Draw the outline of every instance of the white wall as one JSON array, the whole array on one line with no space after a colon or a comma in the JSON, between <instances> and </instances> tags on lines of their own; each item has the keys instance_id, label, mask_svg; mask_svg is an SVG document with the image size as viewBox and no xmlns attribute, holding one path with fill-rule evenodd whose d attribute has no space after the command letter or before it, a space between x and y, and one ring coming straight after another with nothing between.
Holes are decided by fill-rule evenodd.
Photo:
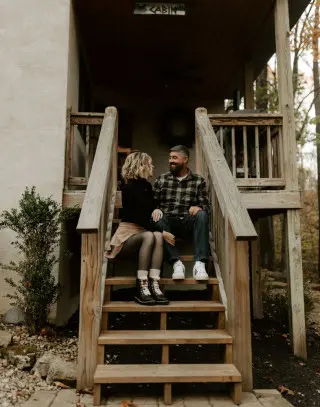
<instances>
[{"instance_id":1,"label":"white wall","mask_svg":"<svg viewBox=\"0 0 320 407\"><path fill-rule=\"evenodd\" d=\"M70 0L22 0L18 2L10 0L0 0L0 110L1 114L0 127L0 179L1 191L0 210L16 207L21 194L26 186L35 185L40 193L45 196L51 195L61 203L64 174L65 127L66 123L69 43ZM0 231L0 262L8 262L16 255L10 244L12 236L9 231ZM0 271L0 285L1 289L0 306L0 314L9 307L8 301L1 296L10 290L4 281L5 272ZM77 100L77 95L70 90L67 101ZM74 76L73 81L75 86L77 80Z\"/></svg>"}]
</instances>

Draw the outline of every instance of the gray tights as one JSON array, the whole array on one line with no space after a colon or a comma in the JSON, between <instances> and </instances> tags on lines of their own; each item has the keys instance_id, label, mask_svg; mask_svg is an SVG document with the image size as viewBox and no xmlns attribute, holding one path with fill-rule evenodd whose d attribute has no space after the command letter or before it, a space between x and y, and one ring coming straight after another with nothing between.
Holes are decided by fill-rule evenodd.
<instances>
[{"instance_id":1,"label":"gray tights","mask_svg":"<svg viewBox=\"0 0 320 407\"><path fill-rule=\"evenodd\" d=\"M163 255L163 238L161 232L156 232L147 231L138 233L130 237L124 244L120 253L121 257L131 256L139 251L139 263L138 270L144 270L155 269L160 270L162 265Z\"/></svg>"}]
</instances>

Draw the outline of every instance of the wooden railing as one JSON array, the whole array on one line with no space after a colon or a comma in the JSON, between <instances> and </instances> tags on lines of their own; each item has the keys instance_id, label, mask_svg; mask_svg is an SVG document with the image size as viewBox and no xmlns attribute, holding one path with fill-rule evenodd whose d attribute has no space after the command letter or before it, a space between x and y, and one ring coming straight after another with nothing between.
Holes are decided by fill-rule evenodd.
<instances>
[{"instance_id":1,"label":"wooden railing","mask_svg":"<svg viewBox=\"0 0 320 407\"><path fill-rule=\"evenodd\" d=\"M207 182L212 205L211 228L211 235L213 239L211 245L216 266L216 271L219 282L220 297L226 306L227 328L234 340L233 350L234 362L242 374L243 381L245 390L252 390L251 324L250 313L249 258L249 249L248 242L258 237L235 181L211 124L206 110L201 108L196 110L196 161L197 171L203 175Z\"/></svg>"},{"instance_id":2,"label":"wooden railing","mask_svg":"<svg viewBox=\"0 0 320 407\"><path fill-rule=\"evenodd\" d=\"M93 384L93 377L97 362L97 346L100 329L102 309L104 294L104 282L106 274L106 261L103 257L105 241L110 239L117 187L117 149L118 133L117 110L113 107L108 107L105 112L86 192L77 228L82 235L81 264L80 309L79 348L77 375L77 389L91 388Z\"/></svg>"},{"instance_id":3,"label":"wooden railing","mask_svg":"<svg viewBox=\"0 0 320 407\"><path fill-rule=\"evenodd\" d=\"M67 116L66 152L65 167L65 191L73 187L85 186L87 185L94 158L100 132L103 121L104 115L103 113L88 113L84 112L72 113L69 109ZM73 162L78 159L76 158L74 149L75 145L76 132L80 138L81 137L85 145L84 168L84 177L75 176L72 170Z\"/></svg>"},{"instance_id":4,"label":"wooden railing","mask_svg":"<svg viewBox=\"0 0 320 407\"><path fill-rule=\"evenodd\" d=\"M284 168L282 128L282 116L277 114L230 114L226 115L216 114L209 115L209 118L225 156L230 169L239 187L252 188L285 188Z\"/></svg>"}]
</instances>

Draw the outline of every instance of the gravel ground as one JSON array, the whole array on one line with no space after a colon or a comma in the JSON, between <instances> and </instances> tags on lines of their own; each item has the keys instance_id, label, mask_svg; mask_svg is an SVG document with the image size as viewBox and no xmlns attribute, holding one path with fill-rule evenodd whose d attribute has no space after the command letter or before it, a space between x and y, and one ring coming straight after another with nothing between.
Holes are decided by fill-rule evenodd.
<instances>
[{"instance_id":1,"label":"gravel ground","mask_svg":"<svg viewBox=\"0 0 320 407\"><path fill-rule=\"evenodd\" d=\"M58 388L54 385L49 385L42 379L28 371L22 371L9 364L7 360L0 358L0 407L9 407L16 406L20 407L35 391L42 390L54 390ZM12 345L27 346L35 347L37 358L41 357L44 353L49 352L59 356L66 361L75 361L77 356L77 336L73 336L75 332L62 332L47 331L48 336L44 334L39 336L30 336L24 326L16 326L0 323L0 329L12 333Z\"/></svg>"}]
</instances>

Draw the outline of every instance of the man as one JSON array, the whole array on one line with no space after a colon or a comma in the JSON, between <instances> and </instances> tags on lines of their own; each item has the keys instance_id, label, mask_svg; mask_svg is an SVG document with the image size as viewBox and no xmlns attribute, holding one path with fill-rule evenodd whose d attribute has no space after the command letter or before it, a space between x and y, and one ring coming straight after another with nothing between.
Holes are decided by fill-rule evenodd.
<instances>
[{"instance_id":1,"label":"man","mask_svg":"<svg viewBox=\"0 0 320 407\"><path fill-rule=\"evenodd\" d=\"M174 235L183 236L192 232L194 241L195 255L195 263L193 269L193 275L196 280L206 280L209 278L205 268L209 255L209 227L208 216L210 208L205 180L201 176L191 172L188 167L189 157L189 151L185 146L179 145L170 149L169 165L170 171L158 177L155 182L154 187L155 200L157 201L159 210L155 211L153 217L156 229L163 231L168 231ZM185 278L185 267L180 259L179 252L176 246L164 241L164 245L167 253L169 262L173 267L173 273L172 278L177 280Z\"/></svg>"}]
</instances>

